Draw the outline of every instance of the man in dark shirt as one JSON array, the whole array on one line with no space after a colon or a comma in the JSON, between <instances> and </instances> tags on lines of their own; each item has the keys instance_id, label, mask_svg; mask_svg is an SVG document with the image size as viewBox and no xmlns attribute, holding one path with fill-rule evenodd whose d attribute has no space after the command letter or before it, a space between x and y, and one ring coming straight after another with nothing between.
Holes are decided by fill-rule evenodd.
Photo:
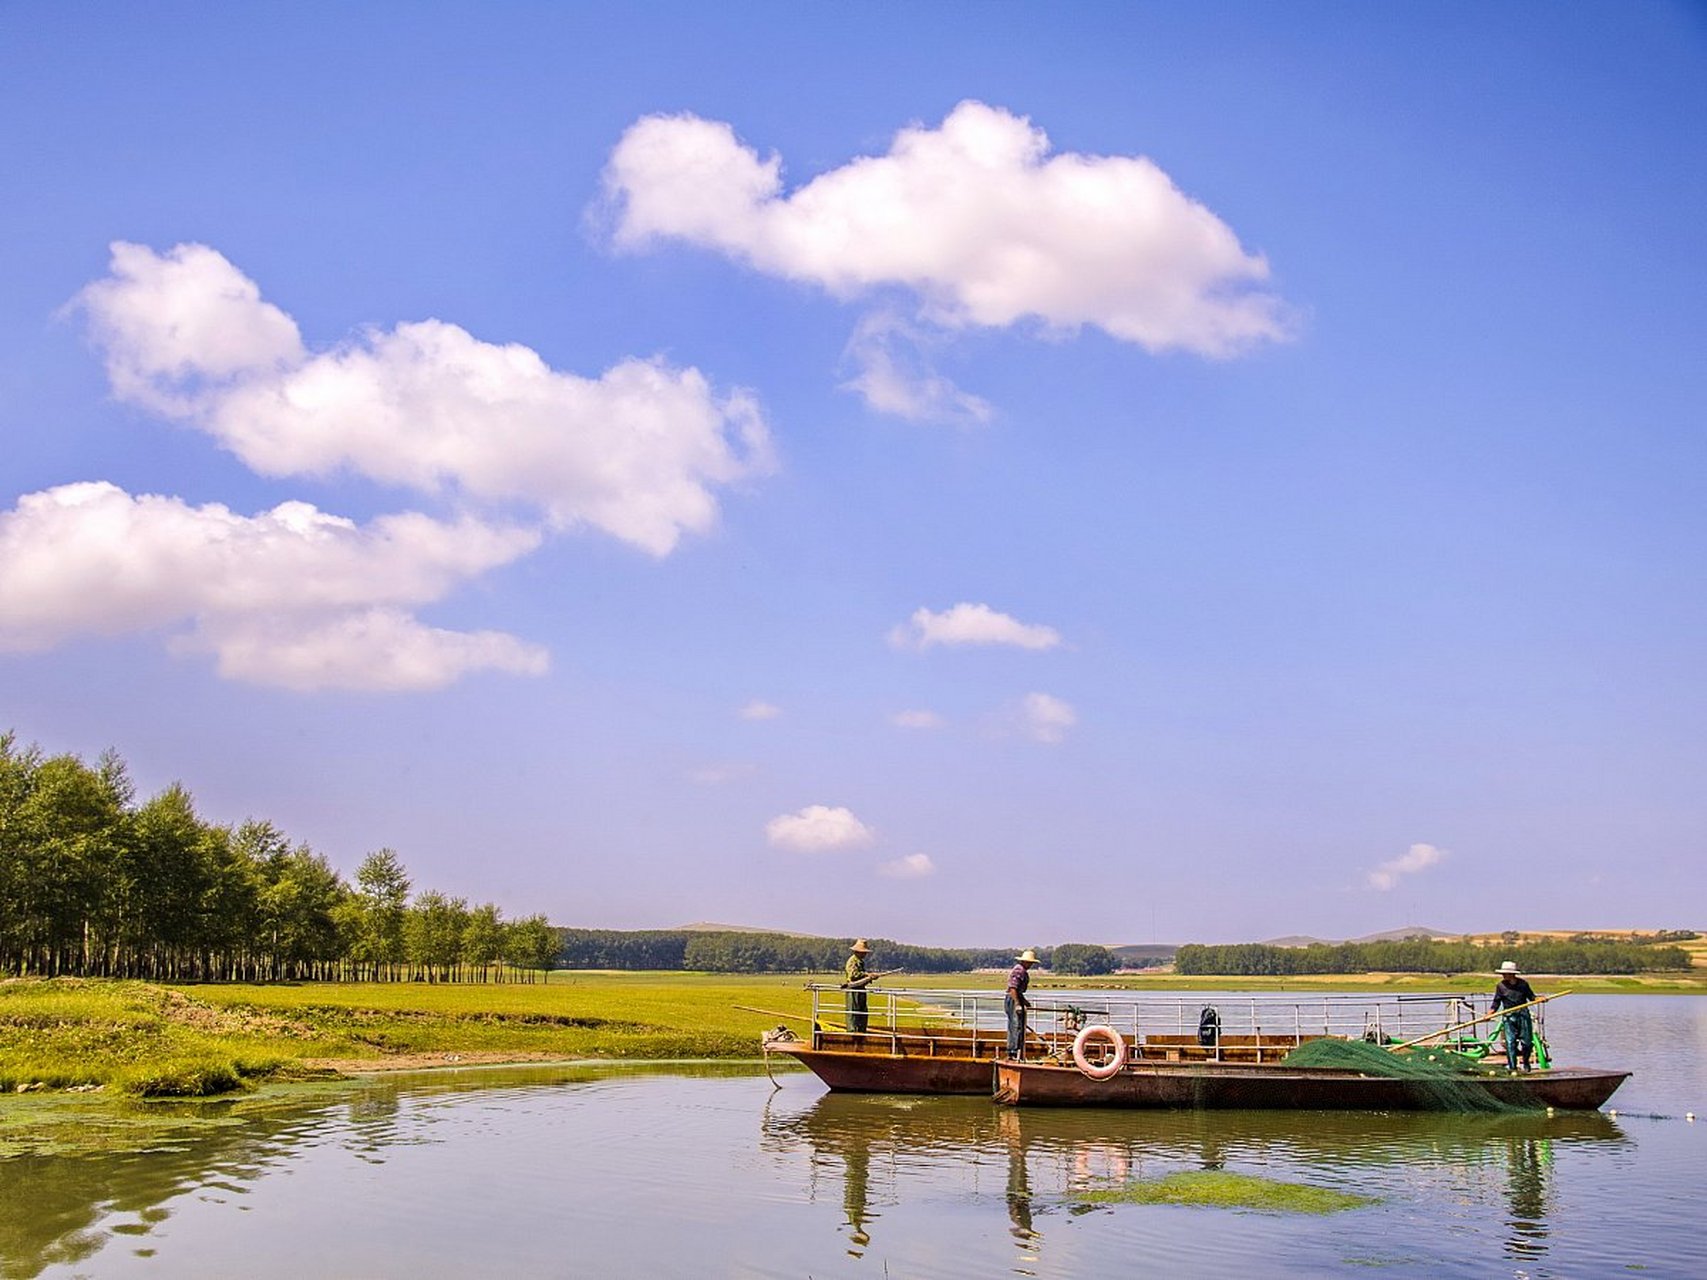
<instances>
[{"instance_id":1,"label":"man in dark shirt","mask_svg":"<svg viewBox=\"0 0 1707 1280\"><path fill-rule=\"evenodd\" d=\"M865 939L861 938L852 943L850 956L845 967L846 978L843 985L847 990L846 1004L849 1030L857 1034L865 1034L868 1026L868 998L866 989L873 976L868 972L865 961L869 948Z\"/></svg>"},{"instance_id":2,"label":"man in dark shirt","mask_svg":"<svg viewBox=\"0 0 1707 1280\"><path fill-rule=\"evenodd\" d=\"M1016 958L1016 963L1009 972L1004 1000L1007 1020L1007 1055L1010 1060L1023 1060L1023 1049L1029 1003L1025 994L1029 984L1029 969L1038 962L1034 949L1028 948Z\"/></svg>"},{"instance_id":3,"label":"man in dark shirt","mask_svg":"<svg viewBox=\"0 0 1707 1280\"><path fill-rule=\"evenodd\" d=\"M1537 998L1534 990L1522 976L1515 962L1505 961L1497 972L1499 980L1493 994L1492 1011L1516 1009L1502 1017L1508 1068L1517 1072L1521 1059L1521 1069L1526 1072L1531 1069L1534 1029L1529 1007Z\"/></svg>"}]
</instances>

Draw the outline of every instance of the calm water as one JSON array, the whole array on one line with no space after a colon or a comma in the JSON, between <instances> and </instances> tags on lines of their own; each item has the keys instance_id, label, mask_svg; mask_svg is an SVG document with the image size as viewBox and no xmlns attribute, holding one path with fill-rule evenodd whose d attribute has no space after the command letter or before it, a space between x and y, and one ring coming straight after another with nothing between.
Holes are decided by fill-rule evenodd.
<instances>
[{"instance_id":1,"label":"calm water","mask_svg":"<svg viewBox=\"0 0 1707 1280\"><path fill-rule=\"evenodd\" d=\"M287 1277L615 1276L914 1277L1015 1274L1066 1277L1143 1273L1168 1276L1707 1276L1707 1120L1686 1123L1683 1112L1707 1113L1707 1000L1685 997L1573 997L1552 1007L1548 1030L1561 1062L1629 1067L1638 1073L1613 1100L1619 1115L1533 1117L1013 1111L978 1100L830 1096L807 1074L780 1075L781 1090L750 1069L515 1069L443 1073L204 1108L194 1124L165 1125L133 1150L71 1155L28 1153L0 1159L0 1273L6 1276ZM1377 1204L1320 1218L1165 1206L1088 1207L1076 1196L1109 1180L1212 1167L1376 1195ZM0 1102L12 1133L45 1103L32 1097Z\"/></svg>"}]
</instances>

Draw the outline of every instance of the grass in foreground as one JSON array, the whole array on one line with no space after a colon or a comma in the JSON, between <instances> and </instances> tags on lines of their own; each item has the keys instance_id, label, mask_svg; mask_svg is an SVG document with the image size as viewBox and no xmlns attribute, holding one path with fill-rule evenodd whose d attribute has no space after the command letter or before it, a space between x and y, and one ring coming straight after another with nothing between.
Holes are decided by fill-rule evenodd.
<instances>
[{"instance_id":1,"label":"grass in foreground","mask_svg":"<svg viewBox=\"0 0 1707 1280\"><path fill-rule=\"evenodd\" d=\"M1377 1202L1374 1198L1307 1184L1287 1182L1220 1170L1182 1171L1159 1179L1135 1181L1082 1193L1074 1198L1080 1202L1095 1204L1161 1204L1238 1209L1278 1213L1326 1214L1360 1207Z\"/></svg>"},{"instance_id":2,"label":"grass in foreground","mask_svg":"<svg viewBox=\"0 0 1707 1280\"><path fill-rule=\"evenodd\" d=\"M545 984L301 984L173 987L141 982L38 980L0 981L0 1090L98 1087L137 1097L207 1096L240 1088L256 1078L311 1075L327 1061L380 1066L415 1055L474 1054L520 1060L552 1058L732 1058L756 1056L759 1034L778 1019L736 1010L736 1003L805 1011L799 978L709 978L675 975L574 975Z\"/></svg>"}]
</instances>

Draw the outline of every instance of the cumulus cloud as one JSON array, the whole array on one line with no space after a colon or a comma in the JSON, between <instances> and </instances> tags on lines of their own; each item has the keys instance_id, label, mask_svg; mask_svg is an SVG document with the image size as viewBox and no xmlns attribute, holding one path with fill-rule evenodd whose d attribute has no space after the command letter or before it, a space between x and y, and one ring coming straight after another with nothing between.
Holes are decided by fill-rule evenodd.
<instances>
[{"instance_id":1,"label":"cumulus cloud","mask_svg":"<svg viewBox=\"0 0 1707 1280\"><path fill-rule=\"evenodd\" d=\"M780 156L763 156L740 141L729 124L688 115L648 115L630 126L613 150L604 177L615 246L631 250L674 239L718 251L767 274L815 284L844 299L884 288L911 291L925 320L944 329L1009 326L1029 320L1060 333L1091 326L1152 351L1181 350L1221 358L1288 335L1286 310L1269 286L1269 265L1208 208L1182 193L1167 173L1145 156L1053 152L1048 136L1025 117L970 99L957 105L937 128L914 124L897 132L886 155L860 157L785 192ZM860 387L881 399L882 379Z\"/></svg>"},{"instance_id":2,"label":"cumulus cloud","mask_svg":"<svg viewBox=\"0 0 1707 1280\"><path fill-rule=\"evenodd\" d=\"M1073 707L1062 699L1046 693L1031 692L1022 699L1019 709L1019 719L1024 732L1035 741L1050 745L1060 744L1067 731L1076 725L1078 717Z\"/></svg>"},{"instance_id":3,"label":"cumulus cloud","mask_svg":"<svg viewBox=\"0 0 1707 1280\"><path fill-rule=\"evenodd\" d=\"M893 647L924 649L936 646L982 646L1003 645L1032 650L1046 650L1060 645L1061 637L1054 628L1039 624L1025 624L984 604L961 602L940 613L922 607L914 612L909 621L890 630L889 641Z\"/></svg>"},{"instance_id":4,"label":"cumulus cloud","mask_svg":"<svg viewBox=\"0 0 1707 1280\"><path fill-rule=\"evenodd\" d=\"M761 700L751 700L739 709L738 714L741 719L752 721L766 721L778 718L782 715L782 709L777 705Z\"/></svg>"},{"instance_id":5,"label":"cumulus cloud","mask_svg":"<svg viewBox=\"0 0 1707 1280\"><path fill-rule=\"evenodd\" d=\"M701 766L691 769L687 773L688 780L701 786L719 786L751 776L758 771L751 763L738 762L736 763L714 764Z\"/></svg>"},{"instance_id":6,"label":"cumulus cloud","mask_svg":"<svg viewBox=\"0 0 1707 1280\"><path fill-rule=\"evenodd\" d=\"M810 805L795 813L779 816L766 823L766 836L772 846L798 852L814 853L866 846L873 842L876 834L847 808Z\"/></svg>"},{"instance_id":7,"label":"cumulus cloud","mask_svg":"<svg viewBox=\"0 0 1707 1280\"><path fill-rule=\"evenodd\" d=\"M217 503L194 507L174 497L129 494L110 483L90 481L23 496L10 512L0 512L0 650L40 651L77 636L167 632L179 651L213 653L223 675L292 688L431 689L483 668L538 675L548 666L544 650L498 632L461 633L425 627L410 610L442 599L462 583L533 550L540 536L532 530L490 526L468 518L446 523L415 513L381 517L364 526L295 501L254 516L242 516Z\"/></svg>"},{"instance_id":8,"label":"cumulus cloud","mask_svg":"<svg viewBox=\"0 0 1707 1280\"><path fill-rule=\"evenodd\" d=\"M879 865L878 874L887 878L902 879L915 879L927 877L934 874L936 869L930 857L922 853L914 853Z\"/></svg>"},{"instance_id":9,"label":"cumulus cloud","mask_svg":"<svg viewBox=\"0 0 1707 1280\"><path fill-rule=\"evenodd\" d=\"M932 356L941 342L941 336L888 311L877 311L861 319L842 356L855 375L841 386L856 392L876 411L912 421L972 425L988 422L995 412L987 400L964 391L935 369Z\"/></svg>"},{"instance_id":10,"label":"cumulus cloud","mask_svg":"<svg viewBox=\"0 0 1707 1280\"><path fill-rule=\"evenodd\" d=\"M926 709L905 709L894 713L889 717L892 724L901 728L916 730L932 730L940 728L945 724L944 718L937 712Z\"/></svg>"},{"instance_id":11,"label":"cumulus cloud","mask_svg":"<svg viewBox=\"0 0 1707 1280\"><path fill-rule=\"evenodd\" d=\"M485 343L454 324L431 320L363 331L342 344L316 352L305 345L292 318L261 298L258 287L213 248L188 243L159 254L144 245L115 243L109 276L86 287L77 298L118 397L197 426L262 475L323 475L347 471L387 484L531 508L556 528L591 526L658 556L669 553L684 534L709 531L718 516L717 490L772 469L768 432L754 398L741 390L719 395L697 369L676 369L660 360L626 359L593 379L553 369L527 346Z\"/></svg>"},{"instance_id":12,"label":"cumulus cloud","mask_svg":"<svg viewBox=\"0 0 1707 1280\"><path fill-rule=\"evenodd\" d=\"M1448 855L1446 851L1425 843L1413 843L1405 853L1381 864L1368 874L1367 880L1371 888L1380 891L1388 891L1396 887L1401 878L1417 873L1437 864Z\"/></svg>"}]
</instances>

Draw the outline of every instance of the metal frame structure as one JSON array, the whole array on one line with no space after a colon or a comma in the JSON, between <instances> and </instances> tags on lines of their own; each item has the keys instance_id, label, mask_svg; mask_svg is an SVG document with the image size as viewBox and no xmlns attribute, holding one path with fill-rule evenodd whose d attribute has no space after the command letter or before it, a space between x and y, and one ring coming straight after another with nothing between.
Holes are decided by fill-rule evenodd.
<instances>
[{"instance_id":1,"label":"metal frame structure","mask_svg":"<svg viewBox=\"0 0 1707 1280\"><path fill-rule=\"evenodd\" d=\"M1190 1057L1221 1061L1224 1049L1237 1049L1234 1056L1263 1058L1263 1048L1282 1054L1307 1039L1328 1037L1391 1043L1423 1037L1484 1014L1489 998L1463 994L1327 993L1318 995L1262 994L1211 991L1171 994L1056 989L1030 992L1028 1032L1052 1049L1070 1043L1080 1028L1094 1023L1112 1026L1138 1052L1148 1047L1163 1055L1195 1048ZM957 1044L974 1054L991 1032L1005 1030L1004 991L873 986L866 988L866 1031L856 1034L848 1029L848 989L840 984L810 983L814 1042L824 1032L860 1038L871 1050L899 1052L901 1039L927 1038L951 1053ZM1214 1007L1219 1017L1219 1033L1206 1045L1197 1038L1203 1008ZM1466 1034L1440 1042L1443 1047L1485 1047L1493 1037L1485 1029L1480 1036ZM1544 1033L1545 1007L1535 1009L1538 1036Z\"/></svg>"}]
</instances>

